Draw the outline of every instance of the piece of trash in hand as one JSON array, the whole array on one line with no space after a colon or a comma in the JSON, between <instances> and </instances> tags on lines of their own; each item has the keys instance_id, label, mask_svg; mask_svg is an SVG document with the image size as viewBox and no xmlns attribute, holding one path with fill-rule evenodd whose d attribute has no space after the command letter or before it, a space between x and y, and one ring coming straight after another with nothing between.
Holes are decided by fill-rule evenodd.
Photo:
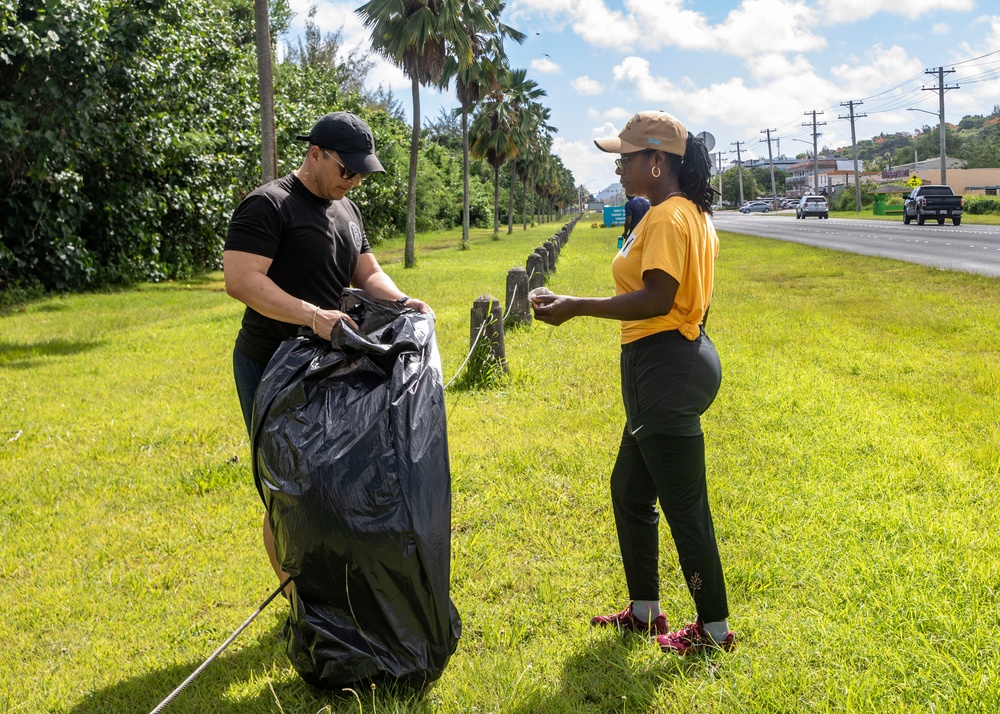
<instances>
[{"instance_id":1,"label":"piece of trash in hand","mask_svg":"<svg viewBox=\"0 0 1000 714\"><path fill-rule=\"evenodd\" d=\"M537 287L528 292L528 296L529 300L533 303L535 303L537 298L544 296L551 296L555 294L547 288L543 287Z\"/></svg>"}]
</instances>

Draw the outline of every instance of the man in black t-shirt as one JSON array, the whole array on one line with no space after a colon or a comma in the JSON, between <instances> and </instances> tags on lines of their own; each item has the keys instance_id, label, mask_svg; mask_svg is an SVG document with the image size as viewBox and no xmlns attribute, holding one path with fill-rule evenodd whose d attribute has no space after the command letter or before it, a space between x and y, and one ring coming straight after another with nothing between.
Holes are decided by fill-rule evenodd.
<instances>
[{"instance_id":1,"label":"man in black t-shirt","mask_svg":"<svg viewBox=\"0 0 1000 714\"><path fill-rule=\"evenodd\" d=\"M363 120L348 112L333 112L322 117L307 135L295 137L309 143L306 155L300 168L253 191L237 206L232 218L222 255L226 292L247 306L233 354L235 380L246 427L249 434L255 392L269 360L283 340L296 335L300 326L308 326L319 336L329 340L333 326L342 319L357 329L350 317L336 309L343 289L351 285L379 298L392 300L424 314L432 311L426 303L403 294L377 262L366 239L360 209L345 195L374 172L385 172L376 155L372 133ZM263 529L265 546L279 581L287 578L276 559L269 520L265 513Z\"/></svg>"}]
</instances>

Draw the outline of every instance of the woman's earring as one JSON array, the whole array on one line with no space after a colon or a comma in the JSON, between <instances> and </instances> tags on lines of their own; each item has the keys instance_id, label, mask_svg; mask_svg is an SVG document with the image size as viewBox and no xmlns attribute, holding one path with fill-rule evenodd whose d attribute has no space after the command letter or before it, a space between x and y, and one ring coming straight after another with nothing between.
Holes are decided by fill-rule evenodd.
<instances>
[{"instance_id":1,"label":"woman's earring","mask_svg":"<svg viewBox=\"0 0 1000 714\"><path fill-rule=\"evenodd\" d=\"M661 174L659 167L655 166L651 169L652 176L655 178L659 178Z\"/></svg>"}]
</instances>

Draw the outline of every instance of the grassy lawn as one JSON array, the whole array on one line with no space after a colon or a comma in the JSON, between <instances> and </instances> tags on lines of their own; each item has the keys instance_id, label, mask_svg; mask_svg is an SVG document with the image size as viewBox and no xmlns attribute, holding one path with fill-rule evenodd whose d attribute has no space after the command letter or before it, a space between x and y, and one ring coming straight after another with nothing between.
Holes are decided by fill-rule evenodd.
<instances>
[{"instance_id":1,"label":"grassy lawn","mask_svg":"<svg viewBox=\"0 0 1000 714\"><path fill-rule=\"evenodd\" d=\"M271 713L376 712L991 712L1000 710L1000 534L996 526L1000 469L1000 291L996 280L724 232L709 330L724 362L723 390L705 418L710 488L739 647L733 654L679 660L634 637L589 628L589 617L625 606L626 596L606 486L623 420L618 383L617 324L579 319L555 329L539 324L506 335L511 375L491 391L450 390L447 399L454 499L452 596L464 620L463 638L442 679L422 697L380 689L333 697L305 686L289 665L280 638L285 602L274 603L165 712ZM231 349L241 312L215 273L201 280L42 300L0 316L0 632L0 712L147 713L203 661L276 586L259 540L261 511L231 376ZM458 251L456 232L418 236L418 268L402 270L400 243L377 246L377 254L404 292L428 300L436 310L445 381L452 377L468 351L470 305L484 292L503 299L506 273L560 226L556 223L490 241L490 231L475 231L471 251ZM614 231L591 229L585 218L572 234L549 285L556 293L610 294ZM682 625L695 615L664 525L661 603L672 624Z\"/></svg>"}]
</instances>

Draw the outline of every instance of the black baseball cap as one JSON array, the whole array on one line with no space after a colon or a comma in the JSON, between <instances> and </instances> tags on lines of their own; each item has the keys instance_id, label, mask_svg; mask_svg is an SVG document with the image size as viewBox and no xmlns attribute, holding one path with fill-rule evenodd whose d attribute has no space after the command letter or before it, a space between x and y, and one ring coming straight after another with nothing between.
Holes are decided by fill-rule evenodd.
<instances>
[{"instance_id":1,"label":"black baseball cap","mask_svg":"<svg viewBox=\"0 0 1000 714\"><path fill-rule=\"evenodd\" d=\"M358 173L386 172L375 154L374 138L367 124L359 117L349 112L340 111L326 114L316 122L309 134L296 136L297 140L306 141L325 149L336 151L344 165L351 171Z\"/></svg>"}]
</instances>

